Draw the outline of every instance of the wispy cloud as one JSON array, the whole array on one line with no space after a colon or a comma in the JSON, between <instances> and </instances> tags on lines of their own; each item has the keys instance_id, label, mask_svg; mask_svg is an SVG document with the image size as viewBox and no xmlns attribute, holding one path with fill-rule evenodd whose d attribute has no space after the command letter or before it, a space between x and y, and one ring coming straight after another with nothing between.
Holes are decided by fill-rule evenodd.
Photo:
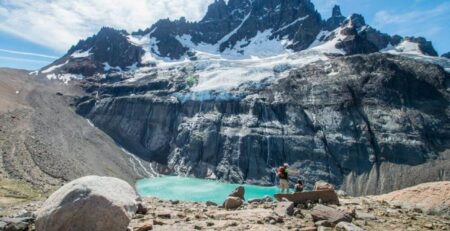
<instances>
[{"instance_id":1,"label":"wispy cloud","mask_svg":"<svg viewBox=\"0 0 450 231\"><path fill-rule=\"evenodd\" d=\"M31 59L23 58L19 58L3 56L0 56L0 59L13 61L28 62L35 63L48 64L52 61L47 61Z\"/></svg>"},{"instance_id":2,"label":"wispy cloud","mask_svg":"<svg viewBox=\"0 0 450 231\"><path fill-rule=\"evenodd\" d=\"M138 29L144 29L150 26L157 20L163 18L169 18L174 19L185 15L188 20L199 20L204 14L208 5L214 0L131 0L127 1L119 0L42 0L38 1L34 0L0 0L0 31L7 32L41 45L52 48L58 51L65 51L79 40L95 33L103 26L108 26L129 31L134 31Z\"/></svg>"},{"instance_id":3,"label":"wispy cloud","mask_svg":"<svg viewBox=\"0 0 450 231\"><path fill-rule=\"evenodd\" d=\"M55 59L59 58L57 56L53 56L42 54L27 52L18 51L14 50L4 49L0 48L0 52L2 52L12 54L28 56L40 57L45 58L51 59Z\"/></svg>"},{"instance_id":4,"label":"wispy cloud","mask_svg":"<svg viewBox=\"0 0 450 231\"><path fill-rule=\"evenodd\" d=\"M419 10L411 11L406 13L392 12L384 10L380 11L375 14L375 22L380 25L391 24L399 24L416 22L424 22L430 19L444 14L448 14L450 10L450 3L444 3L439 5L434 8L427 10Z\"/></svg>"}]
</instances>

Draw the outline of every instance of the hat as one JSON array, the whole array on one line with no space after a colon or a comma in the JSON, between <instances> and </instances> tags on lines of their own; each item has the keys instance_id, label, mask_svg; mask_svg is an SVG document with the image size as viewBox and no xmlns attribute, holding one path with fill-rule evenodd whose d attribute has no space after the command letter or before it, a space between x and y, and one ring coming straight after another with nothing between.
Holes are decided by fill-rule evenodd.
<instances>
[{"instance_id":1,"label":"hat","mask_svg":"<svg viewBox=\"0 0 450 231\"><path fill-rule=\"evenodd\" d=\"M288 163L284 163L283 166L288 167L290 165Z\"/></svg>"}]
</instances>

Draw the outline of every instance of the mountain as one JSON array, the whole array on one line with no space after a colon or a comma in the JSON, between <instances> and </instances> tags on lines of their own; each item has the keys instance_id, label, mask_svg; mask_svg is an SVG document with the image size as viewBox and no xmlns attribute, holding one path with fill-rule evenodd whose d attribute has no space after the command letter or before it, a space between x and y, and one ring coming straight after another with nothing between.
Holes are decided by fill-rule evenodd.
<instances>
[{"instance_id":1,"label":"mountain","mask_svg":"<svg viewBox=\"0 0 450 231\"><path fill-rule=\"evenodd\" d=\"M450 52L449 52L442 54L441 57L444 57L450 59Z\"/></svg>"},{"instance_id":2,"label":"mountain","mask_svg":"<svg viewBox=\"0 0 450 231\"><path fill-rule=\"evenodd\" d=\"M173 21L166 19L160 20L150 27L130 34L110 28L102 28L98 34L80 42L71 48L65 56L43 70L44 73L68 73L77 75L90 76L96 73L108 72L112 69L129 70L135 67L150 66L159 60L182 60L187 59L194 60L200 58L204 54L218 55L228 59L243 59L253 57L267 57L310 49L320 49L323 53L348 55L372 53L380 51L419 54L438 56L430 42L423 38L392 36L380 32L366 24L363 16L355 14L347 18L342 16L339 5L334 7L332 17L324 21L309 0L294 0L284 1L262 0L231 0L227 3L223 0L218 0L209 6L206 14L203 19L198 22L189 22L183 18Z\"/></svg>"},{"instance_id":3,"label":"mountain","mask_svg":"<svg viewBox=\"0 0 450 231\"><path fill-rule=\"evenodd\" d=\"M318 180L324 180L334 183L353 195L384 193L423 182L449 179L450 175L450 97L448 89L450 85L450 60L438 56L431 43L423 38L392 36L381 32L367 25L362 15L356 14L346 17L342 15L339 6L334 6L331 19L323 20L309 0L228 0L217 0L209 6L206 15L198 22L188 22L183 18L173 21L161 20L146 29L131 33L104 27L95 35L76 44L64 56L35 74L48 79L57 79L72 87L80 87L85 91L74 99L75 111L113 138L116 143L153 165L140 164L133 170L152 173L152 165L170 173L266 185L272 185L276 178L273 169L286 161L299 170L308 187Z\"/></svg>"}]
</instances>

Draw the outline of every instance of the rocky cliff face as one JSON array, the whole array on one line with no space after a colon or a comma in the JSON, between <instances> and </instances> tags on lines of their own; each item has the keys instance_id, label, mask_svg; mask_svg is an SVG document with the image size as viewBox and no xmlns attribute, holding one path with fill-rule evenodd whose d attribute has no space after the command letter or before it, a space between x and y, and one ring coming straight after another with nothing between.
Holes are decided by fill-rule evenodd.
<instances>
[{"instance_id":1,"label":"rocky cliff face","mask_svg":"<svg viewBox=\"0 0 450 231\"><path fill-rule=\"evenodd\" d=\"M353 195L381 193L423 182L448 179L450 166L449 73L450 61L433 56L437 55L430 43L422 38L403 38L382 33L366 24L363 16L355 14L345 19L337 5L330 19L323 21L309 0L270 1L266 0L232 1L217 0L210 6L204 18L198 22L188 22L183 18L175 21L161 20L149 28L131 34L111 29L103 29L99 34L76 45L60 60L39 72L51 79L77 79L73 84L81 84L88 95L77 99L76 110L112 137L119 144L140 157L172 173L267 185L275 183L274 168L285 162L301 170L301 175L308 185L319 180L331 181Z\"/></svg>"},{"instance_id":2,"label":"rocky cliff face","mask_svg":"<svg viewBox=\"0 0 450 231\"><path fill-rule=\"evenodd\" d=\"M135 84L94 85L87 83L96 97L85 98L78 104L78 112L91 120L121 144L144 159L169 167L173 173L216 178L237 182L257 183L269 185L274 182L273 168L285 162L301 170L302 176L308 184L320 179L332 182L353 194L380 193L407 186L416 181L441 180L450 178L449 153L450 144L449 95L447 89L450 85L450 75L440 67L392 55L375 54L367 56L352 56L317 62L291 72L288 76L262 88L256 87L250 84L228 92L190 92L182 78L175 78L168 81L152 77ZM427 171L407 174L410 170L423 168Z\"/></svg>"}]
</instances>

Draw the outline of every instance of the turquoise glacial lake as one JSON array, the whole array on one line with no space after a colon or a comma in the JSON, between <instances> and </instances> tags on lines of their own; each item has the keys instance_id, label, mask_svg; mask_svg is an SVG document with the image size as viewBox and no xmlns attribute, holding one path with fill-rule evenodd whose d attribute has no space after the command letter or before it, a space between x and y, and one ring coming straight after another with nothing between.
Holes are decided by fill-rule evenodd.
<instances>
[{"instance_id":1,"label":"turquoise glacial lake","mask_svg":"<svg viewBox=\"0 0 450 231\"><path fill-rule=\"evenodd\" d=\"M279 192L279 187L267 187L251 185L244 185L225 183L217 181L211 180L174 176L161 176L161 177L142 179L136 183L136 189L139 195L146 197L155 197L166 200L174 200L198 202L202 202L211 201L220 204L222 204L226 197L238 186L244 186L245 190L245 198L246 200L258 198L263 198L267 196L273 197L273 195Z\"/></svg>"}]
</instances>

